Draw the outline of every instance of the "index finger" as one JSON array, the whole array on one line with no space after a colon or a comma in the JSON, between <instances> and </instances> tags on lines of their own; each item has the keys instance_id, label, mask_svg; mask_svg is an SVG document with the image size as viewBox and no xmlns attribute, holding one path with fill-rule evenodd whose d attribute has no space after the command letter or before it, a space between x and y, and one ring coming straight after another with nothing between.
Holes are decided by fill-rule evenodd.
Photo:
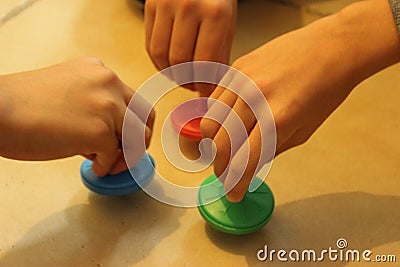
<instances>
[{"instance_id":1,"label":"index finger","mask_svg":"<svg viewBox=\"0 0 400 267\"><path fill-rule=\"evenodd\" d=\"M257 172L261 168L260 166L261 146L259 145L261 142L261 136L260 131L258 123L251 132L248 139L248 143L243 143L237 152L232 158L231 163L228 167L227 174L224 183L224 188L227 193L227 197L229 201L234 202L238 202L242 200L249 186L251 181ZM243 166L246 162L246 167L243 173Z\"/></svg>"}]
</instances>

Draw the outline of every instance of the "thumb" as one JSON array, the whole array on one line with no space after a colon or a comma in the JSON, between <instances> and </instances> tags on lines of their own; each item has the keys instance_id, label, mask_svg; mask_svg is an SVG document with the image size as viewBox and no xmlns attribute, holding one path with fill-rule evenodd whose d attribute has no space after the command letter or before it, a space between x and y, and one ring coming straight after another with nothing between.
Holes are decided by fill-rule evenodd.
<instances>
[{"instance_id":1,"label":"thumb","mask_svg":"<svg viewBox=\"0 0 400 267\"><path fill-rule=\"evenodd\" d=\"M100 153L96 155L93 161L92 168L94 172L96 175L101 177L107 175L111 170L119 156L118 150L117 148L109 151Z\"/></svg>"}]
</instances>

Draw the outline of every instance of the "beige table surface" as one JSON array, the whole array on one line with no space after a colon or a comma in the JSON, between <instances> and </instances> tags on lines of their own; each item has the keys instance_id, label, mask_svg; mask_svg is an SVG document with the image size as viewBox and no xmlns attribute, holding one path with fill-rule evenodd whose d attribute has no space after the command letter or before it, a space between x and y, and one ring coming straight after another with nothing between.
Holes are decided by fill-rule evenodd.
<instances>
[{"instance_id":1,"label":"beige table surface","mask_svg":"<svg viewBox=\"0 0 400 267\"><path fill-rule=\"evenodd\" d=\"M305 145L284 154L275 160L267 180L276 197L276 209L270 222L259 232L245 236L231 236L219 233L207 226L195 208L177 208L160 203L142 192L124 198L110 198L91 193L82 185L78 170L83 158L75 157L57 161L26 163L0 158L0 266L261 266L373 266L377 263L328 261L320 263L300 262L283 263L277 260L263 262L257 261L256 252L267 244L270 249L300 250L311 249L318 251L331 247L335 249L338 238L346 238L349 249L372 250L373 255L397 255L397 263L377 264L381 266L400 266L400 65L396 65L363 82ZM28 1L0 0L0 74L41 67L79 56L90 55L99 57L134 89L139 86L156 71L144 51L143 15L139 6L128 0L101 1L87 0L46 0ZM298 1L242 1L239 8L238 28L232 56L236 58L278 35L301 26L321 16L330 14L350 1ZM190 92L177 88L155 107L158 114L153 142L149 150L155 159L159 171L178 181L188 181L198 185L210 172L210 168L199 174L187 174L172 167L163 156L160 143L160 128L166 115L178 103L195 95Z\"/></svg>"}]
</instances>

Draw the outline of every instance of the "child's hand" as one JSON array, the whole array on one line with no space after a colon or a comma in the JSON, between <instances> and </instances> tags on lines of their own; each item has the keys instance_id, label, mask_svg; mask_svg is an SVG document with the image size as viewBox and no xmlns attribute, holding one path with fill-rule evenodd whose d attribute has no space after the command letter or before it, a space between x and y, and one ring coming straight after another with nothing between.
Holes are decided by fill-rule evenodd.
<instances>
[{"instance_id":1,"label":"child's hand","mask_svg":"<svg viewBox=\"0 0 400 267\"><path fill-rule=\"evenodd\" d=\"M316 130L341 103L358 83L384 68L400 61L400 40L387 2L374 0L355 3L337 14L320 20L300 29L281 36L237 60L232 66L248 76L256 83L269 104L275 121L276 131L276 155L307 141ZM252 178L273 155L262 156L261 144L268 146L275 136L268 134L274 130L262 128L250 109L237 95L218 86L210 97L223 102L239 115L247 132L247 136L242 136L239 144L230 144L228 133L217 123L209 119L202 119L201 126L203 136L214 140L217 150L214 165L214 172L224 183L226 189L235 186L228 194L228 198L233 201L239 201L243 198ZM214 104L205 115L211 118L221 117L221 108L213 108ZM242 145L248 139L250 151L247 164L243 159L243 149L248 147ZM236 83L236 88L240 88L239 96L250 95L245 84ZM250 96L253 108L265 99ZM226 119L222 125L229 125ZM235 83L234 77L229 87ZM245 168L243 175L240 168ZM379 25L373 21L380 21Z\"/></svg>"},{"instance_id":2,"label":"child's hand","mask_svg":"<svg viewBox=\"0 0 400 267\"><path fill-rule=\"evenodd\" d=\"M127 168L120 145L125 113L130 100L134 92L118 78L114 72L107 68L97 58L82 58L41 69L32 71L0 76L0 155L9 158L21 160L48 160L78 155L82 155L94 161L93 170L98 176L103 176L109 173L119 173ZM129 144L128 148L140 158L144 152L145 146L149 144L154 116L154 111L149 118L142 118L128 109L126 122L135 129L138 141ZM148 103L143 102L141 109L152 110Z\"/></svg>"},{"instance_id":3,"label":"child's hand","mask_svg":"<svg viewBox=\"0 0 400 267\"><path fill-rule=\"evenodd\" d=\"M160 70L176 64L192 61L211 61L228 64L235 29L236 19L237 0L147 0L145 6L145 20L146 48L155 66ZM214 87L198 84L194 88L203 95L209 95Z\"/></svg>"}]
</instances>

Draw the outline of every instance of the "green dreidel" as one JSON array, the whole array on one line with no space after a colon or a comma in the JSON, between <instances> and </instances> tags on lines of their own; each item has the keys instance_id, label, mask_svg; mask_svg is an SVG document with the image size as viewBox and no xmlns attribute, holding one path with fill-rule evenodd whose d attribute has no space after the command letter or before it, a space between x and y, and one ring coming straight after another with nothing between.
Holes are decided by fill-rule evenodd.
<instances>
[{"instance_id":1,"label":"green dreidel","mask_svg":"<svg viewBox=\"0 0 400 267\"><path fill-rule=\"evenodd\" d=\"M210 175L202 184L198 193L198 209L203 217L209 225L219 231L231 234L239 235L252 233L262 228L271 218L274 208L274 197L269 187L263 182L255 191L251 193L247 191L245 196L241 202L231 202L226 198L223 184L218 179L215 175ZM260 179L256 176L252 182L261 183Z\"/></svg>"}]
</instances>

